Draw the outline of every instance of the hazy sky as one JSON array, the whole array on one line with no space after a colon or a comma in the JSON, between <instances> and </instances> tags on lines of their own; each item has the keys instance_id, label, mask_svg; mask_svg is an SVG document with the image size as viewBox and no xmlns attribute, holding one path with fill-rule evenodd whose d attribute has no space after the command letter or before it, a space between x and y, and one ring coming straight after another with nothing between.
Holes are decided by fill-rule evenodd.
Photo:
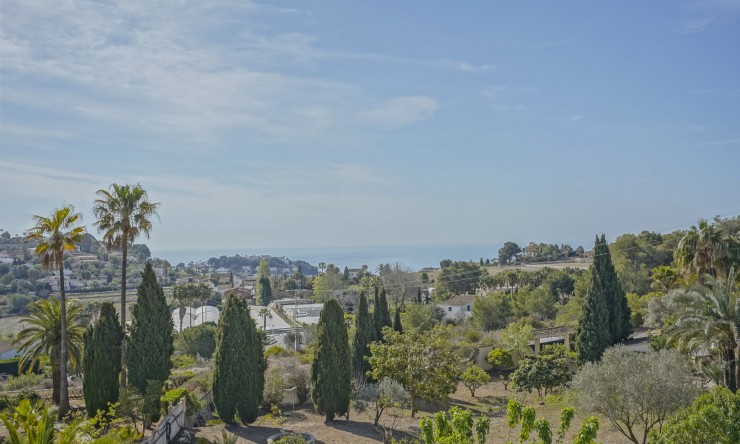
<instances>
[{"instance_id":1,"label":"hazy sky","mask_svg":"<svg viewBox=\"0 0 740 444\"><path fill-rule=\"evenodd\" d=\"M162 206L149 246L159 249L290 247L580 240L605 231L610 238L627 231L683 229L699 217L740 213L740 1L499 2L489 1L293 1L256 3L248 0L113 1L3 0L0 36L0 227L18 233L30 226L32 213L46 214L61 203L74 203L93 232L90 210L95 190L114 182L140 182Z\"/></svg>"}]
</instances>

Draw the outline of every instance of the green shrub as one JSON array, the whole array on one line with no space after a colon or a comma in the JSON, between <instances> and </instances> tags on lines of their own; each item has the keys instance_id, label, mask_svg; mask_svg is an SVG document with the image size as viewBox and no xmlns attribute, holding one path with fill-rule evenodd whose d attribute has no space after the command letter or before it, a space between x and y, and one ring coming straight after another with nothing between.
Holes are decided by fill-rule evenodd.
<instances>
[{"instance_id":1,"label":"green shrub","mask_svg":"<svg viewBox=\"0 0 740 444\"><path fill-rule=\"evenodd\" d=\"M488 363L498 370L511 369L514 365L511 353L503 349L499 348L493 348L488 354L486 359Z\"/></svg>"},{"instance_id":2,"label":"green shrub","mask_svg":"<svg viewBox=\"0 0 740 444\"><path fill-rule=\"evenodd\" d=\"M185 382L191 379L196 376L195 372L190 370L186 370L188 371L179 372L171 374L169 380L173 387L179 387Z\"/></svg>"},{"instance_id":3,"label":"green shrub","mask_svg":"<svg viewBox=\"0 0 740 444\"><path fill-rule=\"evenodd\" d=\"M280 357L286 356L290 356L290 352L289 352L284 348L280 346L276 345L272 345L266 349L264 355L266 359L273 356Z\"/></svg>"},{"instance_id":4,"label":"green shrub","mask_svg":"<svg viewBox=\"0 0 740 444\"><path fill-rule=\"evenodd\" d=\"M44 379L44 375L28 374L23 374L16 377L10 376L6 383L2 385L2 391L14 391L36 386L42 383Z\"/></svg>"},{"instance_id":5,"label":"green shrub","mask_svg":"<svg viewBox=\"0 0 740 444\"><path fill-rule=\"evenodd\" d=\"M285 436L275 441L274 440L274 444L306 444L307 442L301 434L296 433L292 433Z\"/></svg>"},{"instance_id":6,"label":"green shrub","mask_svg":"<svg viewBox=\"0 0 740 444\"><path fill-rule=\"evenodd\" d=\"M217 326L213 322L200 325L184 329L178 336L175 342L176 350L192 356L200 355L203 359L210 359L215 351L216 345Z\"/></svg>"},{"instance_id":7,"label":"green shrub","mask_svg":"<svg viewBox=\"0 0 740 444\"><path fill-rule=\"evenodd\" d=\"M194 393L184 388L177 388L170 390L163 395L160 400L163 410L167 410L172 405L177 404L184 396L186 399L186 414L189 416L198 413L203 407L203 402L200 401Z\"/></svg>"},{"instance_id":8,"label":"green shrub","mask_svg":"<svg viewBox=\"0 0 740 444\"><path fill-rule=\"evenodd\" d=\"M193 366L196 364L195 358L191 356L183 354L184 355L173 355L171 359L173 366L177 368L185 368Z\"/></svg>"},{"instance_id":9,"label":"green shrub","mask_svg":"<svg viewBox=\"0 0 740 444\"><path fill-rule=\"evenodd\" d=\"M283 399L283 394L285 386L285 380L283 377L283 372L282 368L272 367L265 372L265 382L263 392L263 404L267 406L278 405L282 403Z\"/></svg>"}]
</instances>

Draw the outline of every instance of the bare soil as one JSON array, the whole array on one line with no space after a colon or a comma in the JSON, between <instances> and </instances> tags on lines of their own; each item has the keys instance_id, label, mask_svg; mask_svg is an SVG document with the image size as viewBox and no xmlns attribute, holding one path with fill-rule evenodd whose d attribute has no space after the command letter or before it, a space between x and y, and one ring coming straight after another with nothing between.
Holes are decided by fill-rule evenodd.
<instances>
[{"instance_id":1,"label":"bare soil","mask_svg":"<svg viewBox=\"0 0 740 444\"><path fill-rule=\"evenodd\" d=\"M307 432L313 434L318 443L333 444L372 443L383 442L382 428L375 429L370 411L363 413L351 412L349 421L342 418L326 424L323 416L317 415L310 403L297 407L281 425L263 417L259 418L254 424L247 426L227 426L221 425L205 427L194 430L197 437L203 437L213 442L220 438L224 429L229 433L239 436L239 444L262 444L267 442L267 438L284 430ZM468 389L461 385L451 399L451 404L472 410L477 414L487 414L491 419L491 431L487 439L488 443L504 444L509 440L509 434L505 414L506 404L511 397L516 397L523 402L535 407L538 417L543 417L550 421L553 430L558 427L560 412L564 404L557 399L549 399L545 405L540 405L536 394L519 393L504 390L503 383L493 382L476 390L476 398L472 397ZM396 411L397 415L384 414L381 422L383 426L394 429L393 435L397 438L410 437L419 437L419 418L431 415L444 407L429 406L416 414L416 418L410 418L410 410ZM629 444L628 440L620 433L604 418L599 418L600 427L597 439L601 442L611 444ZM571 442L587 415L578 411L566 442ZM518 429L512 432L511 439L515 439Z\"/></svg>"}]
</instances>

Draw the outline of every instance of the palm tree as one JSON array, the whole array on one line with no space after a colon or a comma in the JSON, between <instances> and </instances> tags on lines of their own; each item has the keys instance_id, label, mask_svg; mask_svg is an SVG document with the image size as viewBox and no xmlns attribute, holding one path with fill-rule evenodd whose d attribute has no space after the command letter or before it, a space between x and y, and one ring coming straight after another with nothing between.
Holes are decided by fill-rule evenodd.
<instances>
[{"instance_id":1,"label":"palm tree","mask_svg":"<svg viewBox=\"0 0 740 444\"><path fill-rule=\"evenodd\" d=\"M207 284L202 283L198 284L194 283L186 283L182 284L175 284L172 288L172 297L179 309L180 327L179 331L182 331L183 327L183 321L186 314L188 305L196 301L202 302L202 307L205 307L212 294L211 290ZM204 308L201 312L201 316L204 323L205 321Z\"/></svg>"},{"instance_id":2,"label":"palm tree","mask_svg":"<svg viewBox=\"0 0 740 444\"><path fill-rule=\"evenodd\" d=\"M656 291L665 294L682 283L682 280L677 270L670 266L658 266L652 269L652 279L651 288Z\"/></svg>"},{"instance_id":3,"label":"palm tree","mask_svg":"<svg viewBox=\"0 0 740 444\"><path fill-rule=\"evenodd\" d=\"M121 302L120 314L122 328L126 329L126 279L128 248L140 234L144 234L148 239L152 228L151 218L158 217L157 209L160 204L149 201L147 193L140 184L132 185L128 184L120 185L114 183L106 190L101 189L96 192L99 198L94 201L93 212L97 218L95 225L103 234L103 240L108 248L122 251ZM125 346L122 352L121 388L126 386L125 357Z\"/></svg>"},{"instance_id":4,"label":"palm tree","mask_svg":"<svg viewBox=\"0 0 740 444\"><path fill-rule=\"evenodd\" d=\"M59 346L60 379L59 417L64 416L70 408L67 383L67 330L66 295L64 281L64 253L75 249L77 244L81 242L85 231L84 227L77 225L81 217L79 213L75 213L73 206L69 205L53 211L49 218L37 215L33 217L36 225L27 232L26 239L39 242L35 250L36 255L40 258L42 267L46 269L52 269L58 266L61 307L59 314L60 348Z\"/></svg>"},{"instance_id":5,"label":"palm tree","mask_svg":"<svg viewBox=\"0 0 740 444\"><path fill-rule=\"evenodd\" d=\"M83 305L76 303L71 303L65 308L58 299L40 299L28 305L28 313L22 316L25 328L16 335L15 343L19 344L18 351L22 356L18 368L25 368L33 365L45 356L49 356L51 361L53 386L52 400L60 405L60 410L65 401L69 406L66 378L66 360L61 359L61 350L63 349L73 367L78 367L80 360L84 329L82 325ZM63 330L62 321L65 317L62 314L63 308L66 313L66 321ZM63 338L62 331L66 333Z\"/></svg>"},{"instance_id":6,"label":"palm tree","mask_svg":"<svg viewBox=\"0 0 740 444\"><path fill-rule=\"evenodd\" d=\"M692 226L679 242L675 254L677 264L684 273L696 273L699 277L708 274L714 277L726 276L725 260L727 251L727 239L705 219L700 219L697 226Z\"/></svg>"},{"instance_id":7,"label":"palm tree","mask_svg":"<svg viewBox=\"0 0 740 444\"><path fill-rule=\"evenodd\" d=\"M733 392L737 390L738 377L737 372L738 348L740 344L740 299L735 288L735 268L732 267L725 282L716 279L708 274L704 276L705 286L697 286L680 296L678 300L685 305L668 333L670 338L678 343L679 347L690 350L695 350L701 347L717 348L726 364L724 371L724 383Z\"/></svg>"},{"instance_id":8,"label":"palm tree","mask_svg":"<svg viewBox=\"0 0 740 444\"><path fill-rule=\"evenodd\" d=\"M272 319L273 317L269 308L265 307L262 307L259 312L259 316L263 316L263 331L266 331L266 322L267 318Z\"/></svg>"}]
</instances>

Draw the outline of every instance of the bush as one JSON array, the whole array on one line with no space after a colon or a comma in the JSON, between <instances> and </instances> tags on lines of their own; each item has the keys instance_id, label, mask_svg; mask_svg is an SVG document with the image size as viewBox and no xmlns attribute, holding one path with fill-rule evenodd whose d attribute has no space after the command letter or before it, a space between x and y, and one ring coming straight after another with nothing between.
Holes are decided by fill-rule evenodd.
<instances>
[{"instance_id":1,"label":"bush","mask_svg":"<svg viewBox=\"0 0 740 444\"><path fill-rule=\"evenodd\" d=\"M263 404L267 407L282 404L285 386L285 381L283 377L283 369L278 367L270 367L265 373L265 381L263 395Z\"/></svg>"},{"instance_id":2,"label":"bush","mask_svg":"<svg viewBox=\"0 0 740 444\"><path fill-rule=\"evenodd\" d=\"M299 366L295 366L290 368L286 369L287 376L286 381L288 387L296 387L296 394L300 404L305 403L308 399L310 394L309 383L309 376L308 369Z\"/></svg>"},{"instance_id":3,"label":"bush","mask_svg":"<svg viewBox=\"0 0 740 444\"><path fill-rule=\"evenodd\" d=\"M693 401L692 405L680 411L666 421L661 433L655 433L650 441L659 444L691 444L710 443L727 444L740 442L740 393L733 393L725 388L715 388L710 392L702 395Z\"/></svg>"},{"instance_id":4,"label":"bush","mask_svg":"<svg viewBox=\"0 0 740 444\"><path fill-rule=\"evenodd\" d=\"M290 353L284 348L280 346L276 345L272 345L266 349L264 354L265 358L273 357L274 356L281 357L290 356Z\"/></svg>"},{"instance_id":5,"label":"bush","mask_svg":"<svg viewBox=\"0 0 740 444\"><path fill-rule=\"evenodd\" d=\"M10 376L6 383L2 385L2 391L14 391L32 387L40 385L44 379L44 375L28 374L23 374L16 377Z\"/></svg>"},{"instance_id":6,"label":"bush","mask_svg":"<svg viewBox=\"0 0 740 444\"><path fill-rule=\"evenodd\" d=\"M303 436L297 433L291 433L291 434L284 436L277 440L272 442L275 444L306 444L307 442L303 437Z\"/></svg>"},{"instance_id":7,"label":"bush","mask_svg":"<svg viewBox=\"0 0 740 444\"><path fill-rule=\"evenodd\" d=\"M162 404L162 408L165 412L171 405L177 404L184 396L186 399L186 414L189 416L196 414L202 410L204 403L198 399L194 393L184 388L178 388L167 391L161 398L160 401Z\"/></svg>"},{"instance_id":8,"label":"bush","mask_svg":"<svg viewBox=\"0 0 740 444\"><path fill-rule=\"evenodd\" d=\"M173 355L171 359L173 366L177 368L185 368L193 366L196 364L196 359L189 355Z\"/></svg>"},{"instance_id":9,"label":"bush","mask_svg":"<svg viewBox=\"0 0 740 444\"><path fill-rule=\"evenodd\" d=\"M10 297L11 311L13 313L20 313L24 311L26 306L34 299L31 296L23 294L17 294Z\"/></svg>"},{"instance_id":10,"label":"bush","mask_svg":"<svg viewBox=\"0 0 740 444\"><path fill-rule=\"evenodd\" d=\"M14 396L0 395L0 411L7 409L12 409L18 406L22 400L29 400L33 404L41 400L40 395L35 391L24 388L19 393Z\"/></svg>"},{"instance_id":11,"label":"bush","mask_svg":"<svg viewBox=\"0 0 740 444\"><path fill-rule=\"evenodd\" d=\"M200 355L203 359L210 359L215 351L216 345L217 327L212 322L184 329L178 336L175 342L176 351L177 350L192 356Z\"/></svg>"},{"instance_id":12,"label":"bush","mask_svg":"<svg viewBox=\"0 0 740 444\"><path fill-rule=\"evenodd\" d=\"M511 353L503 349L499 348L493 348L488 354L486 359L488 363L492 365L495 369L499 370L503 370L510 369L514 367L513 359Z\"/></svg>"},{"instance_id":13,"label":"bush","mask_svg":"<svg viewBox=\"0 0 740 444\"><path fill-rule=\"evenodd\" d=\"M171 374L169 380L170 384L173 388L181 386L185 382L191 379L196 376L196 372L189 370L177 373Z\"/></svg>"}]
</instances>

